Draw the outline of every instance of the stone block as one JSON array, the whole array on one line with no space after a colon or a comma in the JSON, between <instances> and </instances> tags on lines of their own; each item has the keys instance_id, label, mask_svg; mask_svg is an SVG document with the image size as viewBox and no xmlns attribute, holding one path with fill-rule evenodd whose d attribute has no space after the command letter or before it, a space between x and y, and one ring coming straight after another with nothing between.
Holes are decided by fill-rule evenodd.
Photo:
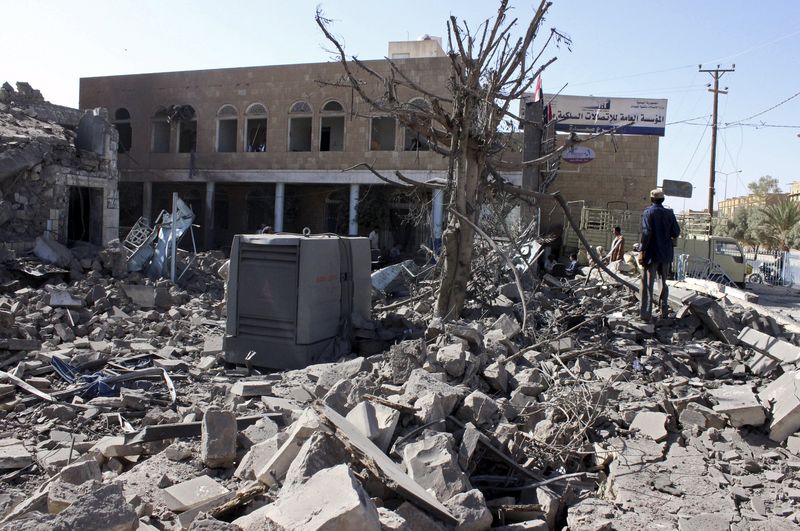
<instances>
[{"instance_id":1,"label":"stone block","mask_svg":"<svg viewBox=\"0 0 800 531\"><path fill-rule=\"evenodd\" d=\"M725 414L733 427L740 427L745 425L760 426L765 422L766 418L764 409L755 396L750 385L741 385L737 386L727 385L710 391L710 394L718 401L717 405L713 407L714 411Z\"/></svg>"},{"instance_id":2,"label":"stone block","mask_svg":"<svg viewBox=\"0 0 800 531\"><path fill-rule=\"evenodd\" d=\"M377 509L372 501L346 465L341 464L320 471L295 490L291 496L281 496L278 500L259 509L248 515L236 519L233 523L239 526L245 531L268 529L278 526L283 529L302 530L345 530L356 529L364 531L381 531L381 524Z\"/></svg>"},{"instance_id":3,"label":"stone block","mask_svg":"<svg viewBox=\"0 0 800 531\"><path fill-rule=\"evenodd\" d=\"M234 476L243 479L251 480L256 479L256 475L267 463L275 454L280 447L286 440L288 435L284 433L277 433L263 442L255 443L244 456L234 472Z\"/></svg>"},{"instance_id":4,"label":"stone block","mask_svg":"<svg viewBox=\"0 0 800 531\"><path fill-rule=\"evenodd\" d=\"M633 430L638 430L641 434L650 438L658 442L664 441L668 434L666 428L667 415L663 413L646 411L637 413L633 421L629 427Z\"/></svg>"},{"instance_id":5,"label":"stone block","mask_svg":"<svg viewBox=\"0 0 800 531\"><path fill-rule=\"evenodd\" d=\"M235 382L231 388L231 393L237 396L244 397L261 396L270 394L272 390L272 381L258 380L240 380Z\"/></svg>"},{"instance_id":6,"label":"stone block","mask_svg":"<svg viewBox=\"0 0 800 531\"><path fill-rule=\"evenodd\" d=\"M207 475L203 475L171 486L162 490L164 503L168 509L174 512L182 512L227 494L229 490Z\"/></svg>"},{"instance_id":7,"label":"stone block","mask_svg":"<svg viewBox=\"0 0 800 531\"><path fill-rule=\"evenodd\" d=\"M204 415L201 427L201 461L211 468L224 468L232 465L236 455L236 443L238 431L234 412L215 409L208 409Z\"/></svg>"},{"instance_id":8,"label":"stone block","mask_svg":"<svg viewBox=\"0 0 800 531\"><path fill-rule=\"evenodd\" d=\"M404 396L413 401L422 396L435 393L439 394L441 398L440 403L445 414L450 414L453 410L459 399L463 395L461 391L440 380L435 376L423 369L416 369L412 371L408 380L405 384Z\"/></svg>"},{"instance_id":9,"label":"stone block","mask_svg":"<svg viewBox=\"0 0 800 531\"><path fill-rule=\"evenodd\" d=\"M749 327L744 327L737 337L739 342L752 348L782 363L795 363L800 361L800 347L774 337Z\"/></svg>"},{"instance_id":10,"label":"stone block","mask_svg":"<svg viewBox=\"0 0 800 531\"><path fill-rule=\"evenodd\" d=\"M49 514L57 514L75 503L86 495L102 486L100 482L96 480L79 484L69 483L58 478L48 486L48 495L47 506Z\"/></svg>"},{"instance_id":11,"label":"stone block","mask_svg":"<svg viewBox=\"0 0 800 531\"><path fill-rule=\"evenodd\" d=\"M468 479L459 466L457 457L452 448L452 436L442 433L438 433L403 447L403 459L408 475L424 488L433 492L438 500L445 501L460 493L471 489Z\"/></svg>"},{"instance_id":12,"label":"stone block","mask_svg":"<svg viewBox=\"0 0 800 531\"><path fill-rule=\"evenodd\" d=\"M480 490L475 489L463 493L457 494L444 503L449 508L452 514L459 520L459 524L455 527L455 531L487 531L491 526L493 519L491 512L488 508L484 497Z\"/></svg>"},{"instance_id":13,"label":"stone block","mask_svg":"<svg viewBox=\"0 0 800 531\"><path fill-rule=\"evenodd\" d=\"M376 404L369 401L363 401L358 404L347 414L346 419L357 429L385 453L387 452L396 428L400 418L400 412L394 409L380 404Z\"/></svg>"},{"instance_id":14,"label":"stone block","mask_svg":"<svg viewBox=\"0 0 800 531\"><path fill-rule=\"evenodd\" d=\"M491 326L491 328L501 331L507 339L512 339L521 332L521 328L518 322L512 317L506 314L502 314Z\"/></svg>"},{"instance_id":15,"label":"stone block","mask_svg":"<svg viewBox=\"0 0 800 531\"><path fill-rule=\"evenodd\" d=\"M261 482L269 486L274 486L283 479L292 463L297 456L303 444L312 434L321 429L319 418L311 409L307 409L301 416L287 431L287 437L285 441L261 469L256 472L256 478Z\"/></svg>"},{"instance_id":16,"label":"stone block","mask_svg":"<svg viewBox=\"0 0 800 531\"><path fill-rule=\"evenodd\" d=\"M466 350L464 344L459 342L454 344L444 346L437 351L436 358L437 361L451 377L458 377L462 376L466 367Z\"/></svg>"},{"instance_id":17,"label":"stone block","mask_svg":"<svg viewBox=\"0 0 800 531\"><path fill-rule=\"evenodd\" d=\"M457 411L456 416L460 419L466 422L471 422L478 426L487 427L491 427L500 420L500 409L496 401L487 395L477 390L471 393L464 399L464 403Z\"/></svg>"},{"instance_id":18,"label":"stone block","mask_svg":"<svg viewBox=\"0 0 800 531\"><path fill-rule=\"evenodd\" d=\"M66 466L61 470L59 476L62 481L76 485L92 480L101 480L102 476L100 468L96 460L92 459L87 459Z\"/></svg>"},{"instance_id":19,"label":"stone block","mask_svg":"<svg viewBox=\"0 0 800 531\"><path fill-rule=\"evenodd\" d=\"M121 484L112 483L100 487L84 496L60 513L55 519L53 529L61 529L119 531L131 531L137 528L139 524L136 511L125 501Z\"/></svg>"},{"instance_id":20,"label":"stone block","mask_svg":"<svg viewBox=\"0 0 800 531\"><path fill-rule=\"evenodd\" d=\"M763 404L771 404L771 420L769 426L770 431L769 436L772 441L781 442L800 430L800 371L794 371L786 372L760 392L758 396Z\"/></svg>"},{"instance_id":21,"label":"stone block","mask_svg":"<svg viewBox=\"0 0 800 531\"><path fill-rule=\"evenodd\" d=\"M282 495L300 486L321 470L330 468L338 464L350 461L350 455L339 439L329 433L318 431L305 441L298 454L289 467L286 474L281 491Z\"/></svg>"},{"instance_id":22,"label":"stone block","mask_svg":"<svg viewBox=\"0 0 800 531\"><path fill-rule=\"evenodd\" d=\"M29 466L32 462L32 455L28 452L19 439L9 438L4 439L0 439L0 470L5 469L20 469Z\"/></svg>"},{"instance_id":23,"label":"stone block","mask_svg":"<svg viewBox=\"0 0 800 531\"><path fill-rule=\"evenodd\" d=\"M315 391L318 396L322 396L339 381L343 379L350 379L360 372L368 369L369 365L363 357L359 357L352 360L333 364L321 374L317 382L317 387Z\"/></svg>"}]
</instances>

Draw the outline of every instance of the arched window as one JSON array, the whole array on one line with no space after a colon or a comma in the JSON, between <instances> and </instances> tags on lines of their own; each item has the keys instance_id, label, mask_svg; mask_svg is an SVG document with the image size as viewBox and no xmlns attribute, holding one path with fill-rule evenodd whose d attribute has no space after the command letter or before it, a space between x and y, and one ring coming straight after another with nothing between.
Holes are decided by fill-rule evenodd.
<instances>
[{"instance_id":1,"label":"arched window","mask_svg":"<svg viewBox=\"0 0 800 531\"><path fill-rule=\"evenodd\" d=\"M237 147L238 115L237 109L233 105L225 104L217 111L217 152L235 152Z\"/></svg>"},{"instance_id":2,"label":"arched window","mask_svg":"<svg viewBox=\"0 0 800 531\"><path fill-rule=\"evenodd\" d=\"M129 111L124 108L120 108L115 111L113 124L114 124L119 134L118 147L118 153L127 153L130 151L132 144L132 136L131 119Z\"/></svg>"},{"instance_id":3,"label":"arched window","mask_svg":"<svg viewBox=\"0 0 800 531\"><path fill-rule=\"evenodd\" d=\"M266 139L267 141L267 108L262 103L253 103L247 108L246 113L245 136L246 142L245 151L252 152L266 152L267 148Z\"/></svg>"},{"instance_id":4,"label":"arched window","mask_svg":"<svg viewBox=\"0 0 800 531\"><path fill-rule=\"evenodd\" d=\"M289 122L289 151L298 152L311 151L312 123L312 110L310 105L304 101L298 101L291 106L289 111L290 115Z\"/></svg>"},{"instance_id":5,"label":"arched window","mask_svg":"<svg viewBox=\"0 0 800 531\"><path fill-rule=\"evenodd\" d=\"M320 123L320 151L343 151L344 133L345 118L343 106L337 101L333 100L326 103L322 108L322 115Z\"/></svg>"},{"instance_id":6,"label":"arched window","mask_svg":"<svg viewBox=\"0 0 800 531\"><path fill-rule=\"evenodd\" d=\"M167 109L163 107L159 107L155 111L151 120L151 152L156 153L169 153L171 149L171 126L169 121Z\"/></svg>"},{"instance_id":7,"label":"arched window","mask_svg":"<svg viewBox=\"0 0 800 531\"><path fill-rule=\"evenodd\" d=\"M406 126L404 138L404 151L427 151L430 149L428 141L424 135L414 131ZM430 112L431 108L430 104L425 100L421 98L417 98L409 101L409 109L415 112L419 112L422 121L429 122L429 119L424 118L424 114Z\"/></svg>"},{"instance_id":8,"label":"arched window","mask_svg":"<svg viewBox=\"0 0 800 531\"><path fill-rule=\"evenodd\" d=\"M175 117L178 121L178 149L179 153L187 153L196 152L197 142L197 124L196 113L194 109L191 105L183 105L174 109L176 113Z\"/></svg>"}]
</instances>

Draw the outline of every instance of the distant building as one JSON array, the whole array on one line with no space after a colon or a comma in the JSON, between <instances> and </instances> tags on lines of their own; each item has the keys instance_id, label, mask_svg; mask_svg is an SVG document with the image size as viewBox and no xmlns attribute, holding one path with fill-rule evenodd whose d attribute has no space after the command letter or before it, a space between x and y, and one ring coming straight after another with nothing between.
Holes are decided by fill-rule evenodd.
<instances>
[{"instance_id":1,"label":"distant building","mask_svg":"<svg viewBox=\"0 0 800 531\"><path fill-rule=\"evenodd\" d=\"M768 206L785 200L792 195L789 193L771 193L764 195L758 195L752 194L744 196L730 198L719 202L717 210L720 217L732 218L738 210L745 208Z\"/></svg>"},{"instance_id":2,"label":"distant building","mask_svg":"<svg viewBox=\"0 0 800 531\"><path fill-rule=\"evenodd\" d=\"M791 188L789 194L789 198L791 201L800 202L800 181L796 181L790 184Z\"/></svg>"}]
</instances>

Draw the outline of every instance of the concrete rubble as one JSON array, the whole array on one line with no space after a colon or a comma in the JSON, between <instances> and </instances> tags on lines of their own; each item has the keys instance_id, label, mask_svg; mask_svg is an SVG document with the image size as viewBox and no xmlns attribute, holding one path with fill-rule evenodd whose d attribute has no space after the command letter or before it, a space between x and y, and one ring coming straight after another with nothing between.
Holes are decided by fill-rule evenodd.
<instances>
[{"instance_id":1,"label":"concrete rubble","mask_svg":"<svg viewBox=\"0 0 800 531\"><path fill-rule=\"evenodd\" d=\"M800 378L797 335L764 324L751 302L746 309L721 293L717 298L676 285L669 298L676 314L648 324L636 321L636 297L608 277L525 284L530 313L523 327L522 302L501 294L496 281L482 298L473 293L462 320L444 323L430 315L430 305L408 304L374 312L374 325L386 347L376 355L359 349L339 361L275 373L225 364L219 339L224 333L223 254L200 253L178 285L122 271L99 254L83 256L72 270L53 268L28 255L4 254L0 266L0 514L3 529L560 529L790 529L800 524Z\"/></svg>"}]
</instances>

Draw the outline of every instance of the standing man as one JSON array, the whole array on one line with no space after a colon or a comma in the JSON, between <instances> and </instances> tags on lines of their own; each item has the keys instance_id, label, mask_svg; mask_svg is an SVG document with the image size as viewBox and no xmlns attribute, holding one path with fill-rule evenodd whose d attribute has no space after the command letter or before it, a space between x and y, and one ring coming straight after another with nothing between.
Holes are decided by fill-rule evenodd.
<instances>
[{"instance_id":1,"label":"standing man","mask_svg":"<svg viewBox=\"0 0 800 531\"><path fill-rule=\"evenodd\" d=\"M368 236L370 243L371 249L376 250L380 250L380 243L379 230L377 226L371 230Z\"/></svg>"},{"instance_id":2,"label":"standing man","mask_svg":"<svg viewBox=\"0 0 800 531\"><path fill-rule=\"evenodd\" d=\"M621 233L621 227L615 226L613 230L614 238L611 248L610 253L610 262L621 260L624 258L625 249L625 242L624 238Z\"/></svg>"},{"instance_id":3,"label":"standing man","mask_svg":"<svg viewBox=\"0 0 800 531\"><path fill-rule=\"evenodd\" d=\"M673 239L680 235L680 229L675 216L672 210L664 208L663 204L665 196L662 190L656 188L650 192L651 205L643 212L641 224L641 240L639 262L643 267L643 271L640 289L640 315L643 321L650 321L652 317L653 294L655 275L661 278L661 291L659 301L659 308L661 317L666 317L668 312L668 288L666 282L673 259Z\"/></svg>"}]
</instances>

